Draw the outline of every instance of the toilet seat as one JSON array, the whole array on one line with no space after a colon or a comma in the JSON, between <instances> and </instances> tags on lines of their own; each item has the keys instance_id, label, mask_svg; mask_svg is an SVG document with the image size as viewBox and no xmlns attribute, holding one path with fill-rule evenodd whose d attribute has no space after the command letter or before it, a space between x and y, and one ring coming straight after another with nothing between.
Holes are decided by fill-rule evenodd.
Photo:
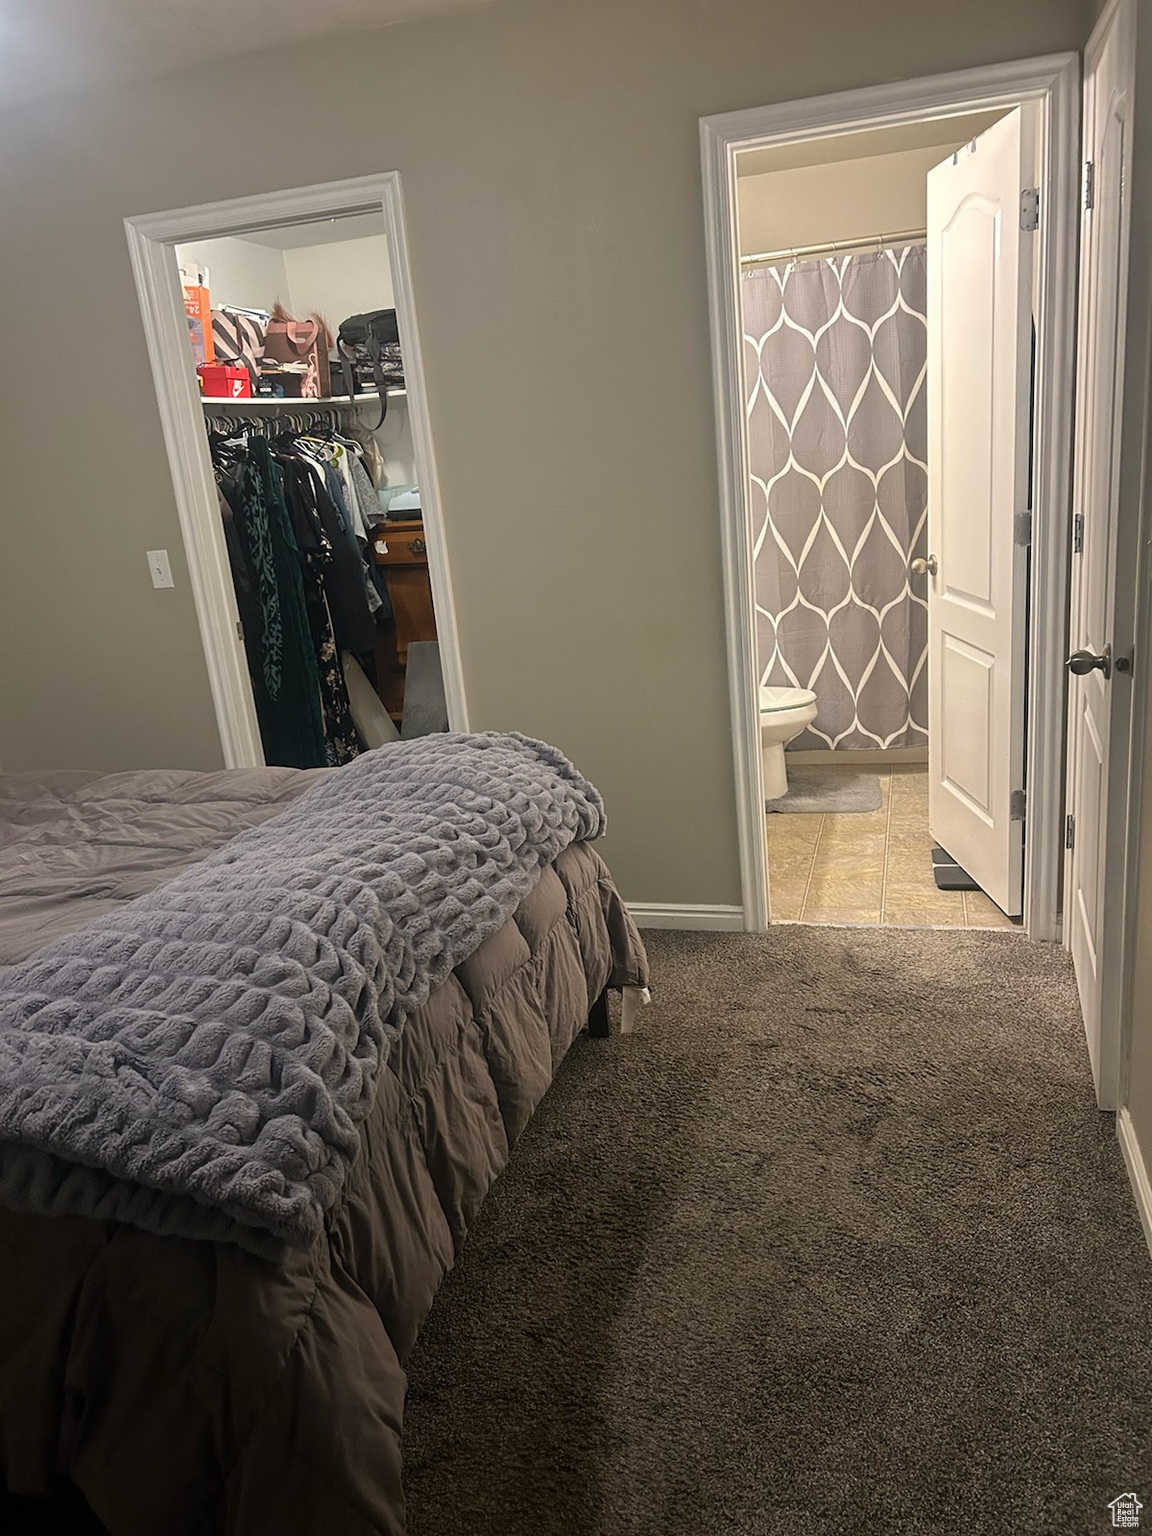
<instances>
[{"instance_id":1,"label":"toilet seat","mask_svg":"<svg viewBox=\"0 0 1152 1536\"><path fill-rule=\"evenodd\" d=\"M761 714L805 707L816 703L816 695L812 690L782 686L759 686L759 710Z\"/></svg>"}]
</instances>

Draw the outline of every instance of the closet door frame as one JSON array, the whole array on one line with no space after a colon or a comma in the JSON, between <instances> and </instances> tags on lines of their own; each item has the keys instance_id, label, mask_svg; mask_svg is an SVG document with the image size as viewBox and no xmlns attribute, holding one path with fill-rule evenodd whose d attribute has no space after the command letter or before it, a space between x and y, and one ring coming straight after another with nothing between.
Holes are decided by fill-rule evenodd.
<instances>
[{"instance_id":1,"label":"closet door frame","mask_svg":"<svg viewBox=\"0 0 1152 1536\"><path fill-rule=\"evenodd\" d=\"M1080 57L1063 53L720 114L700 119L700 132L715 424L718 459L730 703L745 930L764 933L771 919L761 766L753 558L743 364L743 338L736 186L738 154L751 149L789 145L984 110L1034 104L1038 112L1040 225L1036 301L1037 343L1027 758L1027 830L1024 883L1024 926L1032 939L1058 939L1062 849L1066 656L1079 184Z\"/></svg>"},{"instance_id":2,"label":"closet door frame","mask_svg":"<svg viewBox=\"0 0 1152 1536\"><path fill-rule=\"evenodd\" d=\"M406 235L400 174L387 173L132 217L124 221L136 283L225 766L229 768L263 766L264 759L195 374L190 362L184 306L174 247L181 243L364 213L383 214L405 374L407 401L417 471L450 730L469 729L461 656Z\"/></svg>"}]
</instances>

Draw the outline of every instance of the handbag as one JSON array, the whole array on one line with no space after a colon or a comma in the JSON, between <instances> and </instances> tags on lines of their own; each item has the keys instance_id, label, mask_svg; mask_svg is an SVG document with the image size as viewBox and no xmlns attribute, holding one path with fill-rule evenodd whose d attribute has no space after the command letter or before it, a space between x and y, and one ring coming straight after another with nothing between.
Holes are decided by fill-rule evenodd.
<instances>
[{"instance_id":1,"label":"handbag","mask_svg":"<svg viewBox=\"0 0 1152 1536\"><path fill-rule=\"evenodd\" d=\"M388 406L387 390L405 387L395 308L359 314L344 320L338 329L337 348L341 360L345 389L350 399L355 397L359 375L369 371L380 398L381 412L377 430L386 418Z\"/></svg>"},{"instance_id":2,"label":"handbag","mask_svg":"<svg viewBox=\"0 0 1152 1536\"><path fill-rule=\"evenodd\" d=\"M268 320L266 315L230 309L212 309L211 314L212 333L216 360L228 366L245 368L249 374L253 396L257 394L261 358L263 354Z\"/></svg>"},{"instance_id":3,"label":"handbag","mask_svg":"<svg viewBox=\"0 0 1152 1536\"><path fill-rule=\"evenodd\" d=\"M300 393L303 398L327 398L330 391L330 375L325 330L319 320L298 321L290 319L278 304L265 334L263 357L265 361L282 367L287 364L293 372L300 372L300 364L304 365Z\"/></svg>"}]
</instances>

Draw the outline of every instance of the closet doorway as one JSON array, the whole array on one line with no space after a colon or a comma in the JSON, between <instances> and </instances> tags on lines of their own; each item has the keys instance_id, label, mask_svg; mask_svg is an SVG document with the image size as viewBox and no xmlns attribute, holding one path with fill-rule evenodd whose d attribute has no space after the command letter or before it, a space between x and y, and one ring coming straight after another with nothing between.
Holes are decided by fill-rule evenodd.
<instances>
[{"instance_id":1,"label":"closet doorway","mask_svg":"<svg viewBox=\"0 0 1152 1536\"><path fill-rule=\"evenodd\" d=\"M337 764L395 734L467 728L467 713L398 175L390 174L125 220L226 767ZM364 315L377 315L370 337L343 323Z\"/></svg>"},{"instance_id":2,"label":"closet doorway","mask_svg":"<svg viewBox=\"0 0 1152 1536\"><path fill-rule=\"evenodd\" d=\"M734 744L746 927L761 931L772 920L1006 926L1023 908L1023 925L1033 938L1056 938L1059 874L1076 246L1077 59L1070 55L705 119L702 127ZM927 547L930 518L958 498L939 494L940 478L994 461L1001 468L995 525L977 509L963 543L945 527L951 587L967 586L964 615L993 615L1004 635L938 629L937 549ZM982 874L1006 912L978 891L946 893L941 800L952 796L970 817L973 843L995 824ZM767 816L765 802L780 796L777 769L870 780L876 807L821 804ZM991 401L970 454L956 440L967 402L954 379L967 373ZM948 259L969 308L929 292ZM985 561L984 591L956 554L962 547ZM946 437L939 438L941 377L952 379ZM1012 324L993 335L1012 276ZM828 887L810 902L825 842ZM959 184L974 166L989 186ZM874 821L858 849L851 827ZM1033 232L1033 199L1045 210Z\"/></svg>"}]
</instances>

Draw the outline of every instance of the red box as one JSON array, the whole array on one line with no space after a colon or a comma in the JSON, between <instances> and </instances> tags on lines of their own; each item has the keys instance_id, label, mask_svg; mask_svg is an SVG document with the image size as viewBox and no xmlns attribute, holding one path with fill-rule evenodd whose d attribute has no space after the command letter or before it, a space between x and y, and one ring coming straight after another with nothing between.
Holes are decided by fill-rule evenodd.
<instances>
[{"instance_id":1,"label":"red box","mask_svg":"<svg viewBox=\"0 0 1152 1536\"><path fill-rule=\"evenodd\" d=\"M203 364L196 368L202 382L202 390L205 397L215 399L231 399L248 398L252 395L250 374L246 368L217 364Z\"/></svg>"}]
</instances>

